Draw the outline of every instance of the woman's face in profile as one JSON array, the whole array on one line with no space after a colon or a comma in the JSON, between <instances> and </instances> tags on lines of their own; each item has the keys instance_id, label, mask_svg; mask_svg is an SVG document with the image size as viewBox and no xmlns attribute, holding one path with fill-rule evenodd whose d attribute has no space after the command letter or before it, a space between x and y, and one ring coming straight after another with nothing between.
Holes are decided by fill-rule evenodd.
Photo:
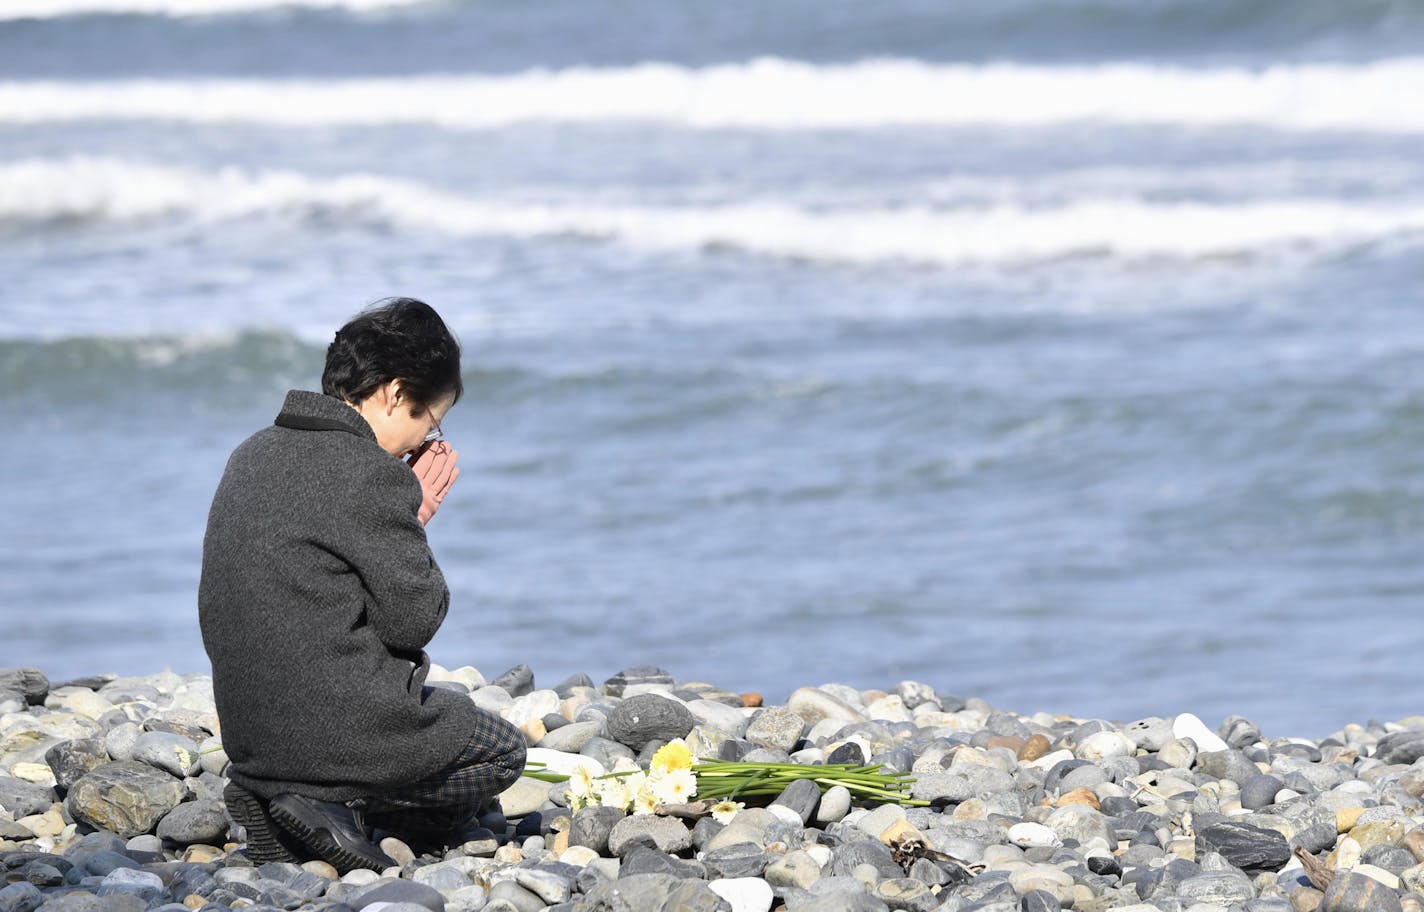
<instances>
[{"instance_id":1,"label":"woman's face in profile","mask_svg":"<svg viewBox=\"0 0 1424 912\"><path fill-rule=\"evenodd\" d=\"M379 388L356 407L374 431L379 445L388 453L398 458L404 458L417 450L440 429L440 424L453 404L453 394L425 408L419 405L413 406L401 387L401 380L393 380Z\"/></svg>"}]
</instances>

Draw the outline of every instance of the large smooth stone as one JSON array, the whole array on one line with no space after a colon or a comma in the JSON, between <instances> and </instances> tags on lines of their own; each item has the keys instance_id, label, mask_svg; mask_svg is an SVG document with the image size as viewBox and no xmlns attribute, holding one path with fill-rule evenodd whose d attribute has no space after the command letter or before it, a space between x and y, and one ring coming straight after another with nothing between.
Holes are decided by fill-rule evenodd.
<instances>
[{"instance_id":1,"label":"large smooth stone","mask_svg":"<svg viewBox=\"0 0 1424 912\"><path fill-rule=\"evenodd\" d=\"M155 768L137 761L119 761L100 767L80 778L69 791L66 806L73 817L96 828L108 830L126 838L150 832L163 816L181 803L187 794L182 782Z\"/></svg>"},{"instance_id":2,"label":"large smooth stone","mask_svg":"<svg viewBox=\"0 0 1424 912\"><path fill-rule=\"evenodd\" d=\"M636 751L642 750L651 741L668 741L686 736L696 724L696 719L682 703L665 697L652 694L640 694L626 699L619 703L608 716L607 724L610 737Z\"/></svg>"},{"instance_id":3,"label":"large smooth stone","mask_svg":"<svg viewBox=\"0 0 1424 912\"><path fill-rule=\"evenodd\" d=\"M1277 871L1290 860L1290 848L1283 835L1276 831L1232 820L1217 822L1200 830L1196 834L1196 857L1204 857L1209 852L1217 852L1230 864L1252 874L1264 871Z\"/></svg>"}]
</instances>

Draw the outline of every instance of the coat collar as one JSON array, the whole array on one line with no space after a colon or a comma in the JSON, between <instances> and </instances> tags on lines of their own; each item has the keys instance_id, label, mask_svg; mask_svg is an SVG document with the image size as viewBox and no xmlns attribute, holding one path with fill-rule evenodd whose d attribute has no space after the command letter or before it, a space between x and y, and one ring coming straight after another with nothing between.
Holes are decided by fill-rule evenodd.
<instances>
[{"instance_id":1,"label":"coat collar","mask_svg":"<svg viewBox=\"0 0 1424 912\"><path fill-rule=\"evenodd\" d=\"M321 393L302 390L291 390L287 394L281 410L274 423L279 426L302 430L328 430L348 432L375 442L376 436L368 423L354 408L335 398Z\"/></svg>"}]
</instances>

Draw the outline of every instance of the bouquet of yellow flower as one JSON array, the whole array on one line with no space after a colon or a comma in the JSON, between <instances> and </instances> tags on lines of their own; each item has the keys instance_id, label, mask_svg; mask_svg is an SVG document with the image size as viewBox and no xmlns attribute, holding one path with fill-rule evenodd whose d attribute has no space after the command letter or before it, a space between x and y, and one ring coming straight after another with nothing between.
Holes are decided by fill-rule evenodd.
<instances>
[{"instance_id":1,"label":"bouquet of yellow flower","mask_svg":"<svg viewBox=\"0 0 1424 912\"><path fill-rule=\"evenodd\" d=\"M575 812L586 806L610 806L637 814L651 814L666 806L687 804L700 796L714 818L725 823L744 805L735 798L779 795L794 779L808 779L816 783L823 792L834 786L844 786L853 797L869 801L919 805L927 803L910 798L909 787L913 780L908 774L883 772L878 765L829 764L812 766L789 763L754 763L695 759L683 739L674 739L655 752L648 769L620 770L594 777L584 765L576 768L570 777L550 772L535 763L525 775L551 782L569 781L567 796L569 808Z\"/></svg>"}]
</instances>

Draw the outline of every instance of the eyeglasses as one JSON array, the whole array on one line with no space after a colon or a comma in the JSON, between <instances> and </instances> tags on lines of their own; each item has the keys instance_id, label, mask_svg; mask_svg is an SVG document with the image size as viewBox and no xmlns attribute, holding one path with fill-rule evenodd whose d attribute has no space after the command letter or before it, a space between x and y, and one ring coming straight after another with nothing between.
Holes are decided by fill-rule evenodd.
<instances>
[{"instance_id":1,"label":"eyeglasses","mask_svg":"<svg viewBox=\"0 0 1424 912\"><path fill-rule=\"evenodd\" d=\"M431 417L435 427L424 436L423 443L428 444L443 439L443 431L438 420L434 418L433 411Z\"/></svg>"}]
</instances>

